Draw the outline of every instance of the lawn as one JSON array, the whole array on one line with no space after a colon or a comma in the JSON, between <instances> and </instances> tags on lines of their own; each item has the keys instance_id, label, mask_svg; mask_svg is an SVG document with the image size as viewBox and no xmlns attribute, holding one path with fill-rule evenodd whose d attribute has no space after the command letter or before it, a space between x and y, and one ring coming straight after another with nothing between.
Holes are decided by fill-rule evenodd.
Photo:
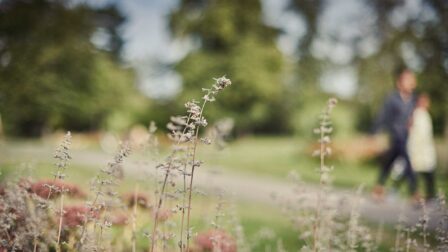
<instances>
[{"instance_id":1,"label":"lawn","mask_svg":"<svg viewBox=\"0 0 448 252\"><path fill-rule=\"evenodd\" d=\"M268 177L278 179L285 179L291 171L298 173L304 182L318 183L319 175L317 171L319 164L318 158L312 156L313 140L302 139L297 137L246 137L229 143L227 147L222 150L208 147L201 147L199 156L205 161L206 167L218 167L231 172L238 172L258 176ZM339 155L334 155L328 159L327 164L334 167L331 175L334 186L342 188L353 189L363 184L368 190L375 184L380 166L379 162L371 159L362 161L362 160L345 159ZM440 173L437 177L437 186L444 191L448 193L448 185L446 175ZM344 147L343 140L335 139L334 142ZM403 193L406 188L402 186Z\"/></svg>"},{"instance_id":2,"label":"lawn","mask_svg":"<svg viewBox=\"0 0 448 252\"><path fill-rule=\"evenodd\" d=\"M298 173L303 181L316 183L320 179L317 170L319 166L319 162L317 158L312 157L310 149L312 144L311 140L301 140L300 138L288 137L246 137L230 143L226 148L221 151L211 148L200 148L200 155L205 161L207 166L213 167L217 166L230 171L247 173L252 175L270 177L278 179L284 179L292 171ZM333 165L334 169L332 172L333 182L335 186L350 188L355 188L361 184L370 185L374 183L376 176L376 166L370 163L348 162L337 158L333 158L328 161L328 165Z\"/></svg>"},{"instance_id":3,"label":"lawn","mask_svg":"<svg viewBox=\"0 0 448 252\"><path fill-rule=\"evenodd\" d=\"M215 194L197 195L194 200L193 204L194 208L192 219L194 230L205 230L214 228L211 222L216 222L215 217L220 215L219 225L231 231L235 230L236 220L242 226L246 244L252 245L252 251L270 251L274 250L280 240L285 249L289 250L293 250L300 245L297 232L289 222L288 218L283 216L280 209L273 204L272 206L240 201L227 197L221 199ZM51 163L39 162L32 165L5 163L0 164L0 181L7 179L11 182L15 179L26 177L31 177L37 180L50 178L54 168ZM71 165L67 171L67 181L74 183L80 186L86 191L89 186L89 182L95 175L95 170L90 167L75 165ZM139 234L137 241L137 246L142 250L146 250L148 243L148 239L142 234L150 232L151 222L151 215L143 211L139 210L139 220L137 227ZM136 184L139 184L142 191L146 190L152 193L154 184L149 180L144 182L142 178L129 177L123 181L118 190L121 194L132 192ZM110 234L117 247L129 245L130 234L128 230L121 227L114 227ZM65 203L68 205L82 203L80 200L70 200ZM224 204L219 213L216 209L217 203ZM167 222L167 228L171 224ZM179 220L173 220L174 223ZM259 211L262 207L263 211Z\"/></svg>"},{"instance_id":4,"label":"lawn","mask_svg":"<svg viewBox=\"0 0 448 252\"><path fill-rule=\"evenodd\" d=\"M312 156L312 151L315 146L315 140L307 138L293 137L282 137L259 136L255 137L244 137L236 140L230 141L224 149L220 150L213 145L209 146L203 145L199 146L198 158L205 162L203 169L219 170L259 177L263 177L282 181L287 178L290 172L296 172L304 182L317 183L319 179L318 169L319 163L318 159ZM369 190L375 184L379 169L379 163L371 160L348 159L337 153L327 159L327 164L334 167L331 175L334 186L349 189L353 189L362 184ZM24 149L29 148L39 149L43 146L50 150L58 144L54 141L44 140L20 141L5 142L4 146L9 145ZM102 153L98 143L94 141L81 141L73 144L79 149L96 153ZM438 173L437 180L437 186L444 191L448 191L448 181L445 174ZM165 140L161 136L161 158L170 150ZM153 158L146 155L134 155L137 160L142 159L146 160ZM336 145L344 147L344 139L334 139ZM27 155L25 160L33 160L33 155ZM14 160L14 157L5 157L5 160ZM356 148L356 146L347 146L347 148ZM407 189L402 185L403 192ZM49 155L48 160L52 160Z\"/></svg>"}]
</instances>

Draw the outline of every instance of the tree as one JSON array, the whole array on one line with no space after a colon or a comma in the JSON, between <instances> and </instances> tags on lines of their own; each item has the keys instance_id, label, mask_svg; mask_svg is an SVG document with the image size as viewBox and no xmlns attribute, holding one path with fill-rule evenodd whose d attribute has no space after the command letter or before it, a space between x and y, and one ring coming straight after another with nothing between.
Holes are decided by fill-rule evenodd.
<instances>
[{"instance_id":1,"label":"tree","mask_svg":"<svg viewBox=\"0 0 448 252\"><path fill-rule=\"evenodd\" d=\"M379 97L384 96L385 87L392 87L394 83L392 76L393 69L400 65L406 65L417 72L420 84L418 88L420 92L428 92L433 102L431 112L434 118L435 131L439 134L443 132L444 126L448 129L448 91L445 86L448 78L448 5L446 1L440 0L426 0L421 2L417 13L411 13L405 9L406 1L391 1L377 0L368 2L376 17L377 21L372 29L379 41L379 46L376 53L366 58L358 57L357 61L360 79L364 86L364 93L374 94L373 104L378 103ZM393 17L401 16L404 21L400 24L394 23ZM409 59L409 54L412 54L412 59Z\"/></svg>"},{"instance_id":2,"label":"tree","mask_svg":"<svg viewBox=\"0 0 448 252\"><path fill-rule=\"evenodd\" d=\"M245 1L233 0L213 0L209 1L193 0L182 0L178 9L173 12L170 17L170 26L174 37L179 39L187 37L194 38L201 47L191 52L174 67L181 74L183 81L183 90L178 100L184 101L189 97L200 97L198 91L212 81L209 77L226 74L234 84L231 92L224 92L217 102L219 103L210 114L212 119L224 116L230 116L235 118L237 129L241 132L281 132L289 129L289 110L288 105L284 98L287 93L282 78L284 63L282 55L276 47L275 40L279 31L262 23L262 8L259 0L249 0Z\"/></svg>"},{"instance_id":3,"label":"tree","mask_svg":"<svg viewBox=\"0 0 448 252\"><path fill-rule=\"evenodd\" d=\"M351 23L360 25L354 29L356 35L350 38L342 34L342 29L334 34L325 34L318 25L326 9L330 5L330 1L290 0L291 5L304 22L307 29L305 35L300 39L297 53L299 57L298 66L299 83L306 86L312 87L319 82L318 78L327 67L331 66L332 62L325 64L311 53L312 44L320 37L331 39L336 43L343 43L353 50L354 57L347 65L354 66L357 70L359 89L358 95L359 121L360 128L365 129L370 128L371 122L383 99L394 87L393 73L395 68L401 65L406 65L416 71L420 82L419 91L428 92L433 100L433 107L431 111L434 118L435 131L440 134L445 126L448 137L448 90L445 85L448 75L448 2L443 0L424 0L415 2L382 0L362 1L363 11L373 22L359 20L359 16L354 16ZM368 39L375 41L367 41L373 44L374 50L366 54L362 49Z\"/></svg>"},{"instance_id":4,"label":"tree","mask_svg":"<svg viewBox=\"0 0 448 252\"><path fill-rule=\"evenodd\" d=\"M73 130L88 130L100 127L108 116L125 102L126 94L132 95L132 73L119 66L119 55L122 44L118 29L124 18L113 5L100 9L95 9L86 5L70 5L65 1L36 0L32 1L18 0L5 0L0 3L0 109L6 133L24 135L40 135L46 130L58 128L69 128ZM107 38L103 44L95 43L94 36Z\"/></svg>"},{"instance_id":5,"label":"tree","mask_svg":"<svg viewBox=\"0 0 448 252\"><path fill-rule=\"evenodd\" d=\"M319 34L319 20L326 4L323 0L291 0L290 5L291 9L296 12L297 15L301 17L305 24L306 28L305 33L298 43L297 53L299 57L297 64L298 83L302 86L302 89L307 89L316 90L318 87L320 75L321 76L324 66L323 62L313 56L311 48L314 41Z\"/></svg>"}]
</instances>

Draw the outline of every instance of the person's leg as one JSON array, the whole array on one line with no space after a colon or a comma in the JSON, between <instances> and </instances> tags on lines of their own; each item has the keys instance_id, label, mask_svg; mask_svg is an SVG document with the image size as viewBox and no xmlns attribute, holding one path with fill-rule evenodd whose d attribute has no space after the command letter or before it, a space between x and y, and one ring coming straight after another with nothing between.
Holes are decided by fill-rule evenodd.
<instances>
[{"instance_id":1,"label":"person's leg","mask_svg":"<svg viewBox=\"0 0 448 252\"><path fill-rule=\"evenodd\" d=\"M421 174L424 176L426 188L426 199L429 200L433 199L435 196L435 176L434 172L426 172Z\"/></svg>"},{"instance_id":2,"label":"person's leg","mask_svg":"<svg viewBox=\"0 0 448 252\"><path fill-rule=\"evenodd\" d=\"M396 159L399 153L396 143L392 143L390 148L386 154L385 157L384 161L382 165L380 173L379 172L378 183L379 185L384 186L389 176L392 166L392 165Z\"/></svg>"},{"instance_id":3,"label":"person's leg","mask_svg":"<svg viewBox=\"0 0 448 252\"><path fill-rule=\"evenodd\" d=\"M392 165L398 154L396 146L392 143L390 148L387 152L385 156L384 161L382 164L380 173L379 174L377 184L374 188L372 192L372 195L375 200L379 201L383 201L385 192L384 186L389 175L392 167Z\"/></svg>"},{"instance_id":4,"label":"person's leg","mask_svg":"<svg viewBox=\"0 0 448 252\"><path fill-rule=\"evenodd\" d=\"M400 188L403 182L406 178L405 178L404 174L400 174L394 181L392 186L396 192L400 191Z\"/></svg>"},{"instance_id":5,"label":"person's leg","mask_svg":"<svg viewBox=\"0 0 448 252\"><path fill-rule=\"evenodd\" d=\"M407 152L406 143L406 141L403 141L400 146L399 151L400 152L399 156L403 157L405 161L405 169L404 173L408 180L409 184L409 191L410 195L416 197L417 195L417 181L415 173L412 168L412 167L409 156Z\"/></svg>"}]
</instances>

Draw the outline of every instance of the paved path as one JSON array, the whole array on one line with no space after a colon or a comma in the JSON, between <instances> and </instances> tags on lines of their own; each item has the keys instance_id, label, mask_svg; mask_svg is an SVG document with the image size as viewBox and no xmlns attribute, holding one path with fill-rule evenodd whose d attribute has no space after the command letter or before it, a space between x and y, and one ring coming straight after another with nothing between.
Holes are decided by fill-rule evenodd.
<instances>
[{"instance_id":1,"label":"paved path","mask_svg":"<svg viewBox=\"0 0 448 252\"><path fill-rule=\"evenodd\" d=\"M319 188L315 185L307 184L303 183L299 185L284 181L269 178L231 173L215 167L211 169L205 165L195 174L195 185L204 189L210 189L221 188L238 200L255 202L265 204L279 204L279 201L287 201L295 198L299 195L303 196L310 205L314 205ZM343 213L350 214L352 203L359 199L359 208L362 217L370 221L377 222L382 222L390 224L396 224L400 215L405 215L410 224L416 223L422 214L422 210L418 208L413 207L402 199L388 200L380 204L370 200L368 196L364 195L359 196L353 191L333 188L332 190L325 194L327 199L334 204L339 206ZM52 156L53 150L47 147L29 145L13 144L8 144L8 148L5 147L5 143L0 143L0 162L7 161L27 160L36 162L43 161L49 161ZM104 167L111 159L112 155L97 151L75 150L71 151L73 158L73 163L93 168L98 167ZM138 158L132 158L125 163L125 171L128 175L135 176L141 176L144 172ZM429 206L428 208L430 219L429 225L432 229L436 227L443 214L434 206ZM277 200L273 199L273 195L276 195Z\"/></svg>"}]
</instances>

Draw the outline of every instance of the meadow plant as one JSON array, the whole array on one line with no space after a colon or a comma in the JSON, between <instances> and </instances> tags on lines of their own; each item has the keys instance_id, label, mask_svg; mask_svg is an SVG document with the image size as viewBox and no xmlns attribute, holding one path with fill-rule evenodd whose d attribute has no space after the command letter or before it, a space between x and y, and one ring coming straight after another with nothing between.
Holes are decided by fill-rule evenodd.
<instances>
[{"instance_id":1,"label":"meadow plant","mask_svg":"<svg viewBox=\"0 0 448 252\"><path fill-rule=\"evenodd\" d=\"M448 213L446 201L446 198L443 192L439 192L438 201L438 211L443 214L441 214L441 217L438 222L435 232L436 240L438 242L437 247L436 246L437 251L448 251Z\"/></svg>"},{"instance_id":2,"label":"meadow plant","mask_svg":"<svg viewBox=\"0 0 448 252\"><path fill-rule=\"evenodd\" d=\"M419 235L421 236L423 244L422 243L423 248L422 252L426 252L430 250L430 245L428 241L429 235L428 227L429 221L429 216L427 207L425 201L422 199L420 199L420 203L422 212L422 214L419 218L418 223L417 221L416 227L419 231Z\"/></svg>"},{"instance_id":3,"label":"meadow plant","mask_svg":"<svg viewBox=\"0 0 448 252\"><path fill-rule=\"evenodd\" d=\"M55 165L56 165L56 171L53 175L54 179L53 183L59 180L64 180L66 176L65 171L68 166L68 163L71 158L69 152L69 148L71 144L71 133L67 132L62 142L56 150L54 157L57 161ZM64 193L68 190L62 182L59 187L52 184L47 185L49 189L47 200L50 198L53 190L56 192L60 193L59 223L58 226L57 239L58 249L59 248L64 212ZM71 186L72 190L74 191L76 187ZM78 192L81 190L77 190Z\"/></svg>"},{"instance_id":4,"label":"meadow plant","mask_svg":"<svg viewBox=\"0 0 448 252\"><path fill-rule=\"evenodd\" d=\"M220 229L212 229L205 232L199 234L196 238L196 243L200 251L229 252L237 252L237 245L235 239L225 231Z\"/></svg>"},{"instance_id":5,"label":"meadow plant","mask_svg":"<svg viewBox=\"0 0 448 252\"><path fill-rule=\"evenodd\" d=\"M137 217L145 216L152 219L148 251L172 251L191 252L195 251L232 252L245 252L259 250L263 241L272 241L274 245L265 245L264 251L287 252L282 240L268 227L262 228L248 240L234 207L228 217L224 213L225 202L222 191L219 195L210 228L201 231L194 237L191 222L192 198L195 172L202 164L197 157L199 143L210 144L212 139L200 136L200 130L208 125L204 112L206 104L215 101L216 95L232 83L229 79L222 77L217 79L211 88L205 89L201 102L192 100L185 103L186 115L171 117L167 127L170 132L168 136L171 141L171 150L166 159L156 165L156 180L161 170L160 180L155 184L154 197L137 184L132 191L119 196L116 191L124 175L123 162L130 154L131 150L128 144L122 144L111 162L97 174L91 184L90 198L79 186L66 182L66 172L70 159L71 134L67 133L55 153L56 167L53 178L36 181L25 179L0 185L0 251L110 251L117 250L137 252L138 223ZM318 148L313 153L318 159L319 186L314 189L303 185L299 175L293 171L289 176L296 185L293 198L286 198L283 210L300 233L297 238L306 244L299 251L370 251L378 251L383 240L385 224L381 222L374 238L372 230L361 222L362 185L354 196L335 200L330 197L331 187L330 174L334 167L327 165L327 158L331 153L331 135L333 131L331 114L337 103L336 99L331 98L319 118L319 126L312 131L318 136ZM410 225L402 213L399 218L392 251L448 251L448 215L445 198L442 193L438 199L438 210L442 214L435 232L436 241L430 240L430 210L423 200L420 205L421 215L416 225ZM134 145L136 149L151 150L154 155L158 155L155 123L150 123L146 140L142 145ZM116 244L104 234L112 225L130 231L127 245L122 240ZM216 126L211 138L216 141L221 141L230 133L233 123L226 121L223 127ZM88 201L83 205L76 203L68 205L64 200L66 196L67 203L88 197ZM340 214L349 209L348 214ZM57 205L57 211L52 209Z\"/></svg>"},{"instance_id":6,"label":"meadow plant","mask_svg":"<svg viewBox=\"0 0 448 252\"><path fill-rule=\"evenodd\" d=\"M247 243L243 225L242 225L239 217L237 213L236 206L235 204L231 204L229 210L229 224L231 228L231 230L235 237L238 250L238 251L243 252L247 252L251 251L250 249L250 245Z\"/></svg>"},{"instance_id":7,"label":"meadow plant","mask_svg":"<svg viewBox=\"0 0 448 252\"><path fill-rule=\"evenodd\" d=\"M323 191L327 189L327 186L329 182L329 173L334 167L327 166L325 162L325 158L331 154L331 149L330 145L331 141L330 135L333 131L331 119L331 113L337 103L337 99L332 98L328 100L326 107L320 116L319 127L315 128L313 132L319 136L319 148L312 155L318 156L320 161L319 171L319 187L315 212L313 227L313 241L312 248L314 252L322 250L324 245L321 240L322 238L321 234L323 230L321 219L321 212L323 208L322 205L325 204L325 197L326 193Z\"/></svg>"},{"instance_id":8,"label":"meadow plant","mask_svg":"<svg viewBox=\"0 0 448 252\"><path fill-rule=\"evenodd\" d=\"M373 251L375 246L372 235L369 229L360 222L360 206L362 199L362 187L360 187L354 197L330 198L331 186L331 178L330 174L334 167L327 165L326 158L332 153L330 136L333 131L331 119L331 113L338 101L332 98L328 100L327 104L319 117L319 126L312 131L318 136L318 148L313 152L313 156L318 156L319 166L317 170L319 177L319 184L317 188L313 189L308 186L303 184L299 175L296 171L292 171L287 177L295 183L294 192L294 197L283 199L283 210L300 233L298 238L306 244L300 250L302 251L357 251L361 249L363 251ZM351 206L348 216L343 212L347 209L347 205Z\"/></svg>"},{"instance_id":9,"label":"meadow plant","mask_svg":"<svg viewBox=\"0 0 448 252\"><path fill-rule=\"evenodd\" d=\"M48 250L48 246L54 244L56 240L57 233L55 229L50 227L55 226L52 216L46 205L45 200L34 194L29 194L23 183L19 184L15 183L8 183L3 190L0 199L0 251L37 251L37 249L44 251Z\"/></svg>"},{"instance_id":10,"label":"meadow plant","mask_svg":"<svg viewBox=\"0 0 448 252\"><path fill-rule=\"evenodd\" d=\"M194 172L203 162L198 161L196 155L199 142L209 144L210 140L206 138L199 138L199 132L201 127L203 128L207 126L207 121L203 115L206 104L215 101L215 96L225 88L231 85L231 81L224 77L215 79L215 84L210 88L204 88L205 95L202 98L202 103L194 100L189 101L185 105L187 112L187 116L179 116L171 117L171 122L166 126L170 132L169 137L173 143L172 151L165 161L159 164L158 168L164 170L164 176L159 193L157 202L155 208L154 221L151 239L150 251L153 252L155 248L157 239L157 229L159 221L159 215L164 201L167 195L166 190L168 184L175 184L172 177L176 171L183 176L182 202L178 207L181 213L180 236L179 244L180 251L189 251L189 246L192 233L190 226L191 208Z\"/></svg>"},{"instance_id":11,"label":"meadow plant","mask_svg":"<svg viewBox=\"0 0 448 252\"><path fill-rule=\"evenodd\" d=\"M6 184L0 204L1 208L2 219L7 223L2 233L6 234L8 242L2 241L0 248L6 248L11 251L20 250L37 251L38 249L47 248L47 244L52 244L56 243L57 250L60 250L60 241L62 226L64 200L63 196L66 191L70 189L74 193L73 196L82 196L81 190L74 185L68 184L62 181L66 177L65 170L68 166L68 162L71 158L69 154L69 149L71 142L71 136L69 131L57 149L54 156L56 160L56 169L53 175L53 180L45 180L34 183L27 179L22 179L16 184L12 183ZM54 211L59 213L58 224L54 224L51 211L53 208L49 200L60 196L60 204L59 211ZM54 225L58 226L57 233L46 228ZM32 235L32 239L26 237L26 241L20 238Z\"/></svg>"},{"instance_id":12,"label":"meadow plant","mask_svg":"<svg viewBox=\"0 0 448 252\"><path fill-rule=\"evenodd\" d=\"M112 226L111 217L107 214L110 210L121 206L121 201L119 198L118 194L115 190L123 176L123 169L122 164L124 160L130 153L130 147L126 144L122 144L115 155L113 161L108 163L106 167L100 170L100 171L92 182L91 189L94 195L92 200L86 202L86 206L88 210L84 219L85 220L81 227L81 232L77 248L79 250L104 250L103 243L102 245L104 231ZM94 222L93 234L88 233L88 223Z\"/></svg>"}]
</instances>

